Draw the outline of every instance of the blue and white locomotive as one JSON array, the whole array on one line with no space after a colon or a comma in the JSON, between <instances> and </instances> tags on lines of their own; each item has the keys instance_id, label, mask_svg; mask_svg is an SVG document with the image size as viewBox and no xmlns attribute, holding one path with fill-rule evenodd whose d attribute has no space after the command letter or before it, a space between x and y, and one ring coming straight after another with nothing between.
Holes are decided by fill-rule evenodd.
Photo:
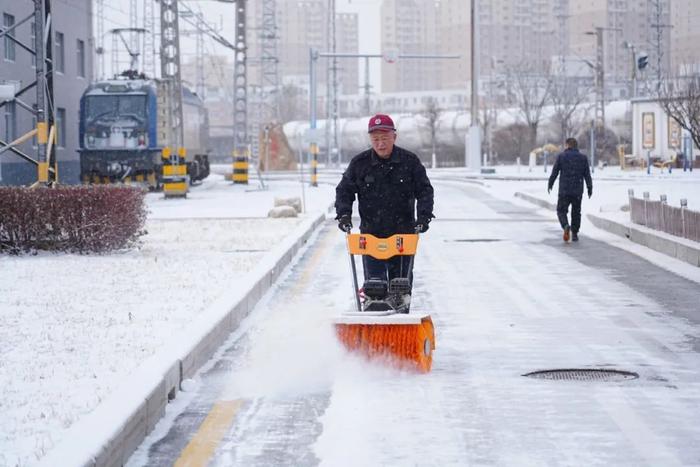
<instances>
[{"instance_id":1,"label":"blue and white locomotive","mask_svg":"<svg viewBox=\"0 0 700 467\"><path fill-rule=\"evenodd\" d=\"M80 99L80 150L81 180L85 183L106 183L140 181L145 182L152 188L158 188L161 183L163 165L162 154L164 147L171 146L168 115L169 107L167 88L162 81L151 79L132 79L127 78L101 81L91 84ZM209 124L207 112L201 99L183 86L183 122L187 172L191 183L209 176L208 137Z\"/></svg>"}]
</instances>

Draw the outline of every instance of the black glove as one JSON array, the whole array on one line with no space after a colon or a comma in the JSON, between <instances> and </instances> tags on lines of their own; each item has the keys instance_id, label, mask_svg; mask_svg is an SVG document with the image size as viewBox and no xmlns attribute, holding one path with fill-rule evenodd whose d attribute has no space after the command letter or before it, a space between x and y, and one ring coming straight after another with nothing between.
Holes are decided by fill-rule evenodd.
<instances>
[{"instance_id":1,"label":"black glove","mask_svg":"<svg viewBox=\"0 0 700 467\"><path fill-rule=\"evenodd\" d=\"M589 188L588 191L588 198L590 199L592 195L592 188Z\"/></svg>"},{"instance_id":2,"label":"black glove","mask_svg":"<svg viewBox=\"0 0 700 467\"><path fill-rule=\"evenodd\" d=\"M428 217L419 217L415 224L415 230L419 233L425 233L429 228L429 224L432 218Z\"/></svg>"},{"instance_id":3,"label":"black glove","mask_svg":"<svg viewBox=\"0 0 700 467\"><path fill-rule=\"evenodd\" d=\"M346 232L350 232L352 228L352 226L351 217L348 215L344 215L339 218L338 219L338 226L341 231Z\"/></svg>"}]
</instances>

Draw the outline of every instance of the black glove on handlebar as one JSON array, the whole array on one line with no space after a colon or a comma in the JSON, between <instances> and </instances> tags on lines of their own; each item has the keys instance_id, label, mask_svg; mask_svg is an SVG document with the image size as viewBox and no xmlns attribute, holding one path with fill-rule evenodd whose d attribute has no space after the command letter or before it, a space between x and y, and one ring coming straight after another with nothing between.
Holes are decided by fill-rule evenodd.
<instances>
[{"instance_id":1,"label":"black glove on handlebar","mask_svg":"<svg viewBox=\"0 0 700 467\"><path fill-rule=\"evenodd\" d=\"M353 226L352 227L351 217L348 215L342 215L338 220L338 226L341 231L346 232L350 232Z\"/></svg>"},{"instance_id":2,"label":"black glove on handlebar","mask_svg":"<svg viewBox=\"0 0 700 467\"><path fill-rule=\"evenodd\" d=\"M431 220L431 218L427 217L419 217L415 224L415 228L418 233L425 233L429 228L429 224Z\"/></svg>"}]
</instances>

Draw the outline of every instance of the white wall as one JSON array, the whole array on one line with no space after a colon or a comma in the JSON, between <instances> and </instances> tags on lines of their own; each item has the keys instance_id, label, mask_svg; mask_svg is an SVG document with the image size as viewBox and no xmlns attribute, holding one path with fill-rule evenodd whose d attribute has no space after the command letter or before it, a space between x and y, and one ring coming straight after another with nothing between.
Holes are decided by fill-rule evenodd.
<instances>
[{"instance_id":1,"label":"white wall","mask_svg":"<svg viewBox=\"0 0 700 467\"><path fill-rule=\"evenodd\" d=\"M665 160L671 159L678 151L682 150L682 135L681 138L681 147L677 148L669 147L669 119L667 114L663 110L658 102L650 100L636 100L632 102L633 112L633 149L632 153L637 156L645 157L649 149L652 157L660 157ZM654 145L651 149L643 147L643 115L649 113L654 115ZM694 156L700 156L700 151L695 146L693 149ZM681 135L685 134L684 130Z\"/></svg>"}]
</instances>

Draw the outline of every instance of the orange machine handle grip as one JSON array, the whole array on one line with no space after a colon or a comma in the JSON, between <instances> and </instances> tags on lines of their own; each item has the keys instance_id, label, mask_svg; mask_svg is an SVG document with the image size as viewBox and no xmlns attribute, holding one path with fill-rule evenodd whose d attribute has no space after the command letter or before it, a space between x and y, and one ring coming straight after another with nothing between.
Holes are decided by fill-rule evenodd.
<instances>
[{"instance_id":1,"label":"orange machine handle grip","mask_svg":"<svg viewBox=\"0 0 700 467\"><path fill-rule=\"evenodd\" d=\"M368 255L380 260L384 260L399 255L415 255L417 250L418 238L418 234L397 234L387 238L379 238L373 235L359 233L361 234L347 234L347 245L349 253L353 255Z\"/></svg>"}]
</instances>

